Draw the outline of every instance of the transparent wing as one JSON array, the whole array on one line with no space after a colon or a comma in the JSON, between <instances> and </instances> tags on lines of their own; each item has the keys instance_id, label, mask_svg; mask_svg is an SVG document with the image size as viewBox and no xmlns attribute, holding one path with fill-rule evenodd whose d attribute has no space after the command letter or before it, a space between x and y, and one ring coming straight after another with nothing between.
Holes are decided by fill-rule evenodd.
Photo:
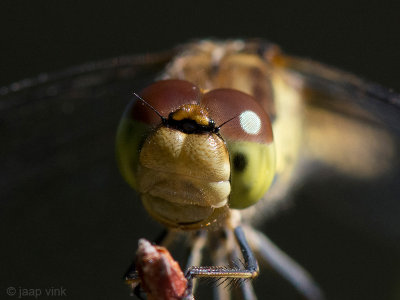
<instances>
[{"instance_id":1,"label":"transparent wing","mask_svg":"<svg viewBox=\"0 0 400 300\"><path fill-rule=\"evenodd\" d=\"M116 167L114 146L116 130L120 118L126 106L132 98L131 93L141 89L153 80L176 50L165 53L117 58L101 62L87 64L57 73L45 74L1 88L0 107L0 218L2 222L0 233L8 242L2 249L4 256L18 258L4 261L0 280L8 285L17 282L22 286L41 286L45 283L54 282L54 278L66 285L71 292L78 291L81 296L90 298L97 293L103 296L109 293L112 298L128 298L128 289L121 289L121 271L126 268L134 254L137 239L144 236L152 237L157 228L151 227L132 230L146 218L139 201L131 190L123 181ZM85 281L77 280L84 275Z\"/></svg>"},{"instance_id":2,"label":"transparent wing","mask_svg":"<svg viewBox=\"0 0 400 300\"><path fill-rule=\"evenodd\" d=\"M149 55L144 55L120 57L104 61L74 67L61 72L50 74L42 74L37 77L20 81L0 89L1 96L0 105L2 150L1 169L4 179L0 186L3 195L14 192L16 187L21 188L21 184L25 184L40 174L45 174L51 178L61 171L72 172L94 162L104 156L104 152L102 148L95 147L86 153L80 151L79 155L72 155L84 144L105 143L106 136L114 135L114 131L121 114L131 98L131 92L141 88L153 80L173 54L173 51ZM9 197L2 197L3 202ZM115 140L111 137L111 143Z\"/></svg>"},{"instance_id":3,"label":"transparent wing","mask_svg":"<svg viewBox=\"0 0 400 300\"><path fill-rule=\"evenodd\" d=\"M400 173L400 96L394 92L375 84L364 81L353 75L309 60L282 55L277 61L278 68L288 85L296 88L301 94L304 116L303 120L304 132L301 159L297 180L298 184L297 195L303 199L307 199L314 202L322 212L334 216L341 222L377 239L381 242L399 245L400 237L400 187L399 183Z\"/></svg>"}]
</instances>

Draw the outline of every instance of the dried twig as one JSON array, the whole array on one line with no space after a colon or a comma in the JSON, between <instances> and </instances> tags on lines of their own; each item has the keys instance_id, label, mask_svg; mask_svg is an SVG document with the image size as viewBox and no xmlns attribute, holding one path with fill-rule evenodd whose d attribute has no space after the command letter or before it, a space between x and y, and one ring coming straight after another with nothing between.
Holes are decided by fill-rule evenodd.
<instances>
[{"instance_id":1,"label":"dried twig","mask_svg":"<svg viewBox=\"0 0 400 300\"><path fill-rule=\"evenodd\" d=\"M139 274L140 282L142 288L147 294L147 300L179 300L183 298L187 287L187 281L179 265L172 257L166 248L153 245L148 241L140 238L137 252L136 263L137 270Z\"/></svg>"}]
</instances>

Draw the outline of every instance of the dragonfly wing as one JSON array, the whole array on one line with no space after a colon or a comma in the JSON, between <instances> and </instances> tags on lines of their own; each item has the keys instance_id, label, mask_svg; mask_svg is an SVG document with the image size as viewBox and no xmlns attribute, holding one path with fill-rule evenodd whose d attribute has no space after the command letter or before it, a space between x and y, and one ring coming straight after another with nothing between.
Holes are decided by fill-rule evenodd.
<instances>
[{"instance_id":1,"label":"dragonfly wing","mask_svg":"<svg viewBox=\"0 0 400 300\"><path fill-rule=\"evenodd\" d=\"M7 194L14 195L17 186L20 190L35 178L44 176L50 178L64 173L59 171L74 172L104 155L104 151L97 149L82 152L78 147L89 147L89 144L105 142L104 138L107 132L112 143L116 125L127 103L133 98L130 93L136 89L140 89L153 80L173 54L173 51L149 55L143 55L120 57L99 62L90 63L51 74L42 74L36 77L20 81L0 89L0 106L2 146L3 155L1 161L1 171L4 176L0 186L4 201L10 198Z\"/></svg>"},{"instance_id":2,"label":"dragonfly wing","mask_svg":"<svg viewBox=\"0 0 400 300\"><path fill-rule=\"evenodd\" d=\"M152 81L173 54L168 53L160 55L144 55L109 60L100 63L88 64L57 73L41 75L36 78L25 80L0 89L0 138L1 142L0 171L1 208L0 217L6 226L2 226L0 231L9 241L2 251L8 257L19 256L21 249L31 249L24 252L24 259L19 259L16 265L14 259L3 265L4 274L14 274L21 284L32 285L40 278L40 282L51 282L55 276L64 282L73 281L71 288L79 290L84 294L93 296L94 291L102 295L106 294L100 287L114 281L113 297L124 297L128 291L120 288L121 279L118 275L129 262L138 238L153 235L154 227L148 226L134 230L146 217L141 212L141 204L129 187L125 185L116 168L115 151L115 136L117 125L126 106L133 98L130 92L139 90ZM76 273L75 266L80 266L81 270L91 270L90 274L108 274L100 279L93 277L81 283L66 275ZM108 253L114 253L115 260L103 260L100 264L95 255L97 247ZM27 275L26 270L41 270L41 277L34 271ZM127 249L125 255L116 249ZM44 246L43 238L49 242ZM80 255L70 255L78 251Z\"/></svg>"},{"instance_id":3,"label":"dragonfly wing","mask_svg":"<svg viewBox=\"0 0 400 300\"><path fill-rule=\"evenodd\" d=\"M295 86L301 96L303 107L303 135L299 169L296 180L299 186L298 193L303 197L311 199L325 211L328 211L342 221L365 232L396 243L400 240L400 225L398 216L400 212L400 190L399 186L400 166L400 95L378 85L367 82L351 74L309 60L282 55L277 61L277 69L289 85Z\"/></svg>"}]
</instances>

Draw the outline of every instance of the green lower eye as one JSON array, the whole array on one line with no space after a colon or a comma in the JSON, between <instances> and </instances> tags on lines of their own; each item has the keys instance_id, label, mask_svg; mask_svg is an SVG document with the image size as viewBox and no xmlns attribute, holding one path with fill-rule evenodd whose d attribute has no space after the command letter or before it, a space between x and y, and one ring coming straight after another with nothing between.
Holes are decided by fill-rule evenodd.
<instances>
[{"instance_id":1,"label":"green lower eye","mask_svg":"<svg viewBox=\"0 0 400 300\"><path fill-rule=\"evenodd\" d=\"M151 128L147 125L141 122L123 118L120 123L117 134L116 143L116 149L117 159L121 174L130 185L133 189L137 190L137 181L136 176L137 168L139 161L139 154L143 144L146 138L149 134L151 132Z\"/></svg>"},{"instance_id":2,"label":"green lower eye","mask_svg":"<svg viewBox=\"0 0 400 300\"><path fill-rule=\"evenodd\" d=\"M235 141L228 141L227 143L231 158L231 180L232 190L229 201L229 206L232 208L242 209L252 205L260 200L271 184L275 174L275 148L273 143L269 144L262 144L253 142Z\"/></svg>"}]
</instances>

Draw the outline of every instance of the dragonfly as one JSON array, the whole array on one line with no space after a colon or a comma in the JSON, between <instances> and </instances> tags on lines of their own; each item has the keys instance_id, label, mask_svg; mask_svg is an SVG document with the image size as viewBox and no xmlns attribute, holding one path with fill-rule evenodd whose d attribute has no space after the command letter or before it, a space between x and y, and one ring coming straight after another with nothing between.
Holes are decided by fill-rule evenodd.
<instances>
[{"instance_id":1,"label":"dragonfly","mask_svg":"<svg viewBox=\"0 0 400 300\"><path fill-rule=\"evenodd\" d=\"M385 101L397 115L399 106L399 97L394 94L389 95L351 75L331 69L320 64L284 55L275 45L263 42L234 40L221 42L205 40L184 46L154 83L144 89L128 107L121 121L117 136L117 156L122 175L133 188L140 193L143 205L148 213L167 228L172 235L181 230L188 234L192 248L189 255L186 273L190 283L195 278L218 278L240 283L243 299L257 299L249 280L258 276L259 268L254 252L292 285L307 299L324 299L323 293L309 274L261 233L248 225L256 219L260 210L274 210L307 173L315 162L322 162L349 176L363 179L375 178L393 171L393 162L397 160L398 140L385 131L381 116L371 114L364 108ZM211 247L212 266L200 266L203 247ZM140 279L133 265L126 275L127 280L133 282ZM226 299L230 297L223 289L218 289L217 298ZM187 296L192 297L192 283ZM228 261L237 262L228 267ZM385 122L390 114L384 114Z\"/></svg>"},{"instance_id":2,"label":"dragonfly","mask_svg":"<svg viewBox=\"0 0 400 300\"><path fill-rule=\"evenodd\" d=\"M115 134L108 124L119 121L111 116L120 115L122 106L131 101L122 118L117 136L117 159L123 177L140 194L146 211L167 228L155 241L163 246L185 245L189 253L185 266L193 293L198 289L197 277L211 277L215 281L215 298L226 299L233 293L243 294L243 299L256 299L250 279L269 271L262 267L264 263L292 285L305 299L323 299L323 292L311 275L256 228L268 217L277 214L282 206L295 199L299 189L313 182L310 195L325 203L329 197L338 195L337 206L359 203L374 213L381 202L387 205L396 202L400 194L398 185L399 171L400 96L392 91L348 73L314 61L286 54L277 45L263 40L201 40L184 44L163 52L120 57L91 63L50 74L44 74L0 88L2 120L12 130L19 119L34 116L35 126L45 128L54 123L54 134L41 134L42 130L32 130L30 137L19 141L33 153L43 169L52 172L54 161L60 161L59 167L78 174L80 165L96 166L106 158L98 151L85 152L82 147L79 165L75 162L72 148L65 146L86 140ZM163 165L167 157L152 149L156 132L161 128L179 131L186 135L212 135L214 148L222 151L219 167L204 168L198 164L214 162L201 157L211 153L203 148L191 169L184 160L179 172L204 172L210 179L220 170L224 170L223 188L213 190L223 195L222 200L214 197L210 206L203 205L198 212L191 208L196 190L195 181L187 181L185 186L174 183L179 200L177 204L145 200L146 194L157 188L138 188L138 180L162 177L171 183L179 174L169 175L161 172L137 174L139 154L147 153L150 161ZM31 176L19 164L3 164L6 174L3 189L4 195L15 186L14 181L28 180ZM172 103L175 89L181 92L188 87L192 94L189 103ZM31 140L39 140L41 145L47 145L61 158L44 159L44 152ZM341 179L321 191L315 181L329 179L330 173ZM162 84L171 89L166 102L156 100ZM195 106L204 99L217 98L222 104L208 102L196 110L202 117L194 118ZM75 117L74 111L83 111L87 119L100 121L93 125ZM58 119L73 116L66 134ZM137 279L135 269L131 268L125 276L129 282ZM46 122L34 112L52 111ZM226 106L218 93L226 94L232 102ZM346 185L356 186L357 193L347 194ZM75 182L78 190L85 195L86 188ZM251 184L250 196L243 191L246 184ZM4 149L14 149L16 145L3 143ZM170 197L173 193L166 184L164 192ZM198 140L188 153L200 148ZM100 173L92 171L89 175L97 179ZM187 115L183 130L178 128ZM391 221L387 219L384 223L393 228ZM71 162L64 166L60 159ZM200 130L194 134L183 131ZM251 166L246 174L239 173ZM191 191L185 199L185 189ZM348 218L355 224L360 220ZM63 145L61 153L56 145Z\"/></svg>"}]
</instances>

